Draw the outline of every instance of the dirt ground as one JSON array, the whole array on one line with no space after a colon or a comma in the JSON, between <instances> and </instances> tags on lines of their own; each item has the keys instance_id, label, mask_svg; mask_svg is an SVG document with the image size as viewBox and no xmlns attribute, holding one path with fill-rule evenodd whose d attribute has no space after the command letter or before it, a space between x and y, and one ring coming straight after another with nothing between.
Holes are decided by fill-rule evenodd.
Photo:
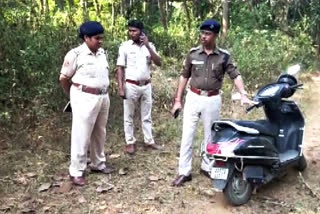
<instances>
[{"instance_id":1,"label":"dirt ground","mask_svg":"<svg viewBox=\"0 0 320 214\"><path fill-rule=\"evenodd\" d=\"M320 213L320 148L319 141L320 127L318 123L320 119L320 76L308 77L303 78L304 90L296 93L296 100L300 105L306 117L305 152L308 162L308 168L301 175L294 169L290 170L286 176L275 180L259 189L247 204L239 207L233 207L228 204L221 193L216 193L211 187L211 181L199 173L200 161L199 152L200 148L199 143L194 146L193 167L193 180L182 188L171 187L170 184L176 174L182 121L169 119L168 114L163 114L154 120L156 126L154 131L156 141L165 146L165 152L159 152L144 150L142 142L138 142L138 150L135 156L131 157L123 153L124 138L122 128L122 118L116 118L114 108L108 127L108 143L106 147L109 163L117 168L117 172L107 176L99 174L87 173L89 185L84 187L76 187L71 185L68 179L69 151L70 147L70 115L56 115L40 124L32 124L37 128L20 126L26 122L23 118L17 121L14 129L0 127L1 136L0 141L0 213L127 213L220 213ZM227 113L223 113L223 117L233 115ZM238 120L243 115L237 113ZM142 133L139 127L136 132ZM143 139L140 133L138 139ZM200 142L199 136L196 141Z\"/></svg>"}]
</instances>

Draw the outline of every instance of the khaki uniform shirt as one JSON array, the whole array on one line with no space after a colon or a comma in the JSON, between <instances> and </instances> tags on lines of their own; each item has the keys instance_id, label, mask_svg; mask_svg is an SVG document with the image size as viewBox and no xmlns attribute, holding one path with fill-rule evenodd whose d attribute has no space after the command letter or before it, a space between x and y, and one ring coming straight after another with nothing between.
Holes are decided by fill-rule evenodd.
<instances>
[{"instance_id":1,"label":"khaki uniform shirt","mask_svg":"<svg viewBox=\"0 0 320 214\"><path fill-rule=\"evenodd\" d=\"M235 78L240 74L237 70L234 62L231 58L229 53L225 50L218 48L214 49L213 52L208 55L205 53L203 47L199 46L200 47L192 48L184 63L184 70L182 76L186 78L191 78L190 85L191 87L200 89L205 90L214 90L221 89L223 81L224 74L227 73L231 79Z\"/></svg>"},{"instance_id":2,"label":"khaki uniform shirt","mask_svg":"<svg viewBox=\"0 0 320 214\"><path fill-rule=\"evenodd\" d=\"M69 51L65 57L63 67L62 65L61 74L71 78L72 82L84 85L91 87L100 88L108 88L109 84L109 65L107 59L107 55L105 51L101 48L99 48L96 54L97 55L93 54L86 44L87 43L83 43L83 44Z\"/></svg>"},{"instance_id":3,"label":"khaki uniform shirt","mask_svg":"<svg viewBox=\"0 0 320 214\"><path fill-rule=\"evenodd\" d=\"M137 44L132 40L128 40L128 41L122 43L119 49L119 53L117 61L117 66L121 66L125 67L125 79L138 80L136 81L146 80L150 79L150 72L149 67L151 63L151 56L149 51L146 47L145 45L140 46ZM155 53L157 53L155 48L153 44L150 42L150 46Z\"/></svg>"}]
</instances>

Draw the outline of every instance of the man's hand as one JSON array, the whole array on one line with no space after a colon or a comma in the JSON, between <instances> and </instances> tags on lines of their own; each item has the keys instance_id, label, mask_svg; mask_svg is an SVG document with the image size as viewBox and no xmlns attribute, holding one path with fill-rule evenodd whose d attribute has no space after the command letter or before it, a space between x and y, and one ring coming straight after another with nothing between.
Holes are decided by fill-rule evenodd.
<instances>
[{"instance_id":1,"label":"man's hand","mask_svg":"<svg viewBox=\"0 0 320 214\"><path fill-rule=\"evenodd\" d=\"M118 92L119 96L123 99L126 99L125 93L123 89L119 89Z\"/></svg>"},{"instance_id":2,"label":"man's hand","mask_svg":"<svg viewBox=\"0 0 320 214\"><path fill-rule=\"evenodd\" d=\"M176 110L181 111L182 107L181 101L176 101L175 99L175 102L171 111L172 118L173 117L177 117L175 115L176 113L174 112L178 111Z\"/></svg>"},{"instance_id":3,"label":"man's hand","mask_svg":"<svg viewBox=\"0 0 320 214\"><path fill-rule=\"evenodd\" d=\"M246 104L253 105L258 103L254 101L253 101L248 98L246 94L241 94L241 105Z\"/></svg>"},{"instance_id":4,"label":"man's hand","mask_svg":"<svg viewBox=\"0 0 320 214\"><path fill-rule=\"evenodd\" d=\"M142 34L140 37L140 40L141 44L146 46L147 47L151 47L149 45L149 41L147 36L143 33Z\"/></svg>"}]
</instances>

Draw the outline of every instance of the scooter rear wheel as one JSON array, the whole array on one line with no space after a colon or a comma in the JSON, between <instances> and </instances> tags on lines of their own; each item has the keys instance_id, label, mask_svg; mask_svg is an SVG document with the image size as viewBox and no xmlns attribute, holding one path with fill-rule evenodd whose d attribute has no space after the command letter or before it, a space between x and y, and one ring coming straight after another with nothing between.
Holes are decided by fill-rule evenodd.
<instances>
[{"instance_id":1,"label":"scooter rear wheel","mask_svg":"<svg viewBox=\"0 0 320 214\"><path fill-rule=\"evenodd\" d=\"M227 200L233 205L237 206L242 205L248 202L252 194L253 188L251 184L243 179L242 174L239 172L235 171L230 178L225 189L224 190L224 194Z\"/></svg>"}]
</instances>

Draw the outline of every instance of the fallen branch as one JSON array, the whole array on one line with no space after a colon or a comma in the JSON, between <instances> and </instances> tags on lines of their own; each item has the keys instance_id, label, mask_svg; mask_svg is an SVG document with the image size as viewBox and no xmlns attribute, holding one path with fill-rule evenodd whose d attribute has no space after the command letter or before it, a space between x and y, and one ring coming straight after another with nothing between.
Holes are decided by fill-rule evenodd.
<instances>
[{"instance_id":1,"label":"fallen branch","mask_svg":"<svg viewBox=\"0 0 320 214\"><path fill-rule=\"evenodd\" d=\"M290 209L295 210L295 207L293 205L289 204L284 201L281 201L278 199L267 197L259 197L259 199L264 201L265 203L277 205L283 207Z\"/></svg>"},{"instance_id":2,"label":"fallen branch","mask_svg":"<svg viewBox=\"0 0 320 214\"><path fill-rule=\"evenodd\" d=\"M311 192L312 196L320 200L320 196L319 193L315 192L305 180L304 177L303 177L301 172L299 172L299 176L301 181L310 192Z\"/></svg>"}]
</instances>

